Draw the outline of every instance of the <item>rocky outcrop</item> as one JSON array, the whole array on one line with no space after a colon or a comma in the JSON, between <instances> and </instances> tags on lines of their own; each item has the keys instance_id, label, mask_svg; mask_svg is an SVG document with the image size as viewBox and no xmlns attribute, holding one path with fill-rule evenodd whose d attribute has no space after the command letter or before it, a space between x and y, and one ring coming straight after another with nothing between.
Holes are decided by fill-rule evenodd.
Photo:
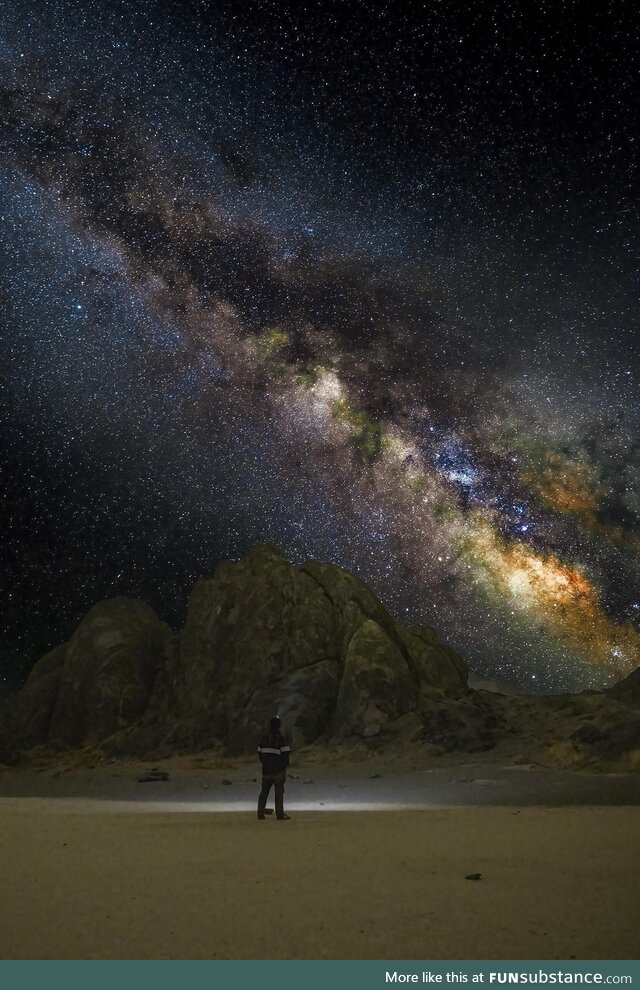
<instances>
[{"instance_id":1,"label":"rocky outcrop","mask_svg":"<svg viewBox=\"0 0 640 990\"><path fill-rule=\"evenodd\" d=\"M631 700L625 686L625 701L617 697L613 690L598 692L590 690L577 694L508 696L486 691L478 692L500 718L501 750L503 754L517 756L516 762L593 771L640 771L640 703Z\"/></svg>"},{"instance_id":2,"label":"rocky outcrop","mask_svg":"<svg viewBox=\"0 0 640 990\"><path fill-rule=\"evenodd\" d=\"M608 694L617 700L629 703L640 708L640 667L609 689Z\"/></svg>"},{"instance_id":3,"label":"rocky outcrop","mask_svg":"<svg viewBox=\"0 0 640 990\"><path fill-rule=\"evenodd\" d=\"M296 568L272 546L262 545L237 564L222 562L211 579L197 581L190 597L184 631L178 638L143 602L120 598L96 604L67 643L38 661L24 687L0 717L0 758L39 744L70 748L100 741L110 752L140 754L160 750L192 750L223 742L230 753L252 752L267 718L277 710L298 743L320 739L383 738L388 734L409 733L412 739L434 742L443 747L487 748L493 744L491 714L479 694L468 689L465 663L429 629L418 625L407 631L397 626L375 594L354 575L334 565L310 561Z\"/></svg>"},{"instance_id":4,"label":"rocky outcrop","mask_svg":"<svg viewBox=\"0 0 640 990\"><path fill-rule=\"evenodd\" d=\"M24 686L0 717L0 755L46 743L57 748L77 746L105 739L140 719L148 709L156 679L170 667L175 638L167 626L159 621L150 607L137 600L117 598L98 603L84 618L69 641L50 652L36 664Z\"/></svg>"},{"instance_id":5,"label":"rocky outcrop","mask_svg":"<svg viewBox=\"0 0 640 990\"><path fill-rule=\"evenodd\" d=\"M354 575L335 565L309 561L297 568L283 558L274 546L259 546L238 564L221 563L212 579L199 581L191 594L180 649L179 709L202 744L222 738L231 752L251 751L267 717L276 710L296 737L307 743L319 738L372 737L389 728L404 715L420 708L421 690L434 689L439 697L473 696L466 686L466 668L462 660L440 642L434 631L419 627L413 636L398 627L374 593Z\"/></svg>"},{"instance_id":6,"label":"rocky outcrop","mask_svg":"<svg viewBox=\"0 0 640 990\"><path fill-rule=\"evenodd\" d=\"M601 769L613 768L635 770L640 769L640 698L635 698L628 682L630 677L619 683L624 689L620 692L612 690L600 695L588 695L580 698L584 705L575 726L570 726L566 734L564 753L577 765L584 767L595 766Z\"/></svg>"}]
</instances>

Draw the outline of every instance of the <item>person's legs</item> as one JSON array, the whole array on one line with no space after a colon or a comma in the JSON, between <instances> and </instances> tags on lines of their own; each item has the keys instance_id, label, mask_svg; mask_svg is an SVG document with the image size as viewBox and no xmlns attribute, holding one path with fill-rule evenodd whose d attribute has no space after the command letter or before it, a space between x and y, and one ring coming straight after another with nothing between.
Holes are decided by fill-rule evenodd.
<instances>
[{"instance_id":1,"label":"person's legs","mask_svg":"<svg viewBox=\"0 0 640 990\"><path fill-rule=\"evenodd\" d=\"M275 787L275 809L277 818L283 818L285 813L283 805L285 781L287 772L283 771L278 774L274 781Z\"/></svg>"},{"instance_id":2,"label":"person's legs","mask_svg":"<svg viewBox=\"0 0 640 990\"><path fill-rule=\"evenodd\" d=\"M263 775L261 789L258 801L258 805L257 814L259 819L265 818L265 810L266 804L271 787L274 781L272 776Z\"/></svg>"}]
</instances>

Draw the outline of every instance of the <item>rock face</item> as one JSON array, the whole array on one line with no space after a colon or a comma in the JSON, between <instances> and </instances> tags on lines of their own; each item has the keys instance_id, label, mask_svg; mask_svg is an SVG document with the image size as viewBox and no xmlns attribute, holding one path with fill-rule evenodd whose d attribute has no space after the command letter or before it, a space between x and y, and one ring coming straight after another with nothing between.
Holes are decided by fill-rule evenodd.
<instances>
[{"instance_id":1,"label":"rock face","mask_svg":"<svg viewBox=\"0 0 640 990\"><path fill-rule=\"evenodd\" d=\"M346 649L336 708L337 721L341 728L348 733L360 734L366 737L378 734L384 726L416 708L418 685L413 678L406 653L402 652L397 635L392 637L374 619L365 618L352 635Z\"/></svg>"},{"instance_id":2,"label":"rock face","mask_svg":"<svg viewBox=\"0 0 640 990\"><path fill-rule=\"evenodd\" d=\"M189 601L184 632L178 637L142 602L121 598L99 603L86 616L69 641L38 661L24 687L0 716L0 760L39 744L71 748L101 741L110 752L139 754L170 749L193 750L223 742L230 753L252 752L268 717L277 711L298 744L319 739L369 738L398 733L451 748L481 749L491 747L496 719L479 694L468 689L465 663L429 629L418 625L407 631L397 626L369 587L338 566L309 561L296 568L273 547L264 544L236 564L222 562L211 579L197 581Z\"/></svg>"},{"instance_id":3,"label":"rock face","mask_svg":"<svg viewBox=\"0 0 640 990\"><path fill-rule=\"evenodd\" d=\"M0 754L47 743L56 747L73 747L107 738L140 718L147 710L156 679L168 668L175 639L168 627L159 621L150 607L137 600L117 598L98 603L84 618L69 641L50 652L35 665L24 686L0 717Z\"/></svg>"}]
</instances>

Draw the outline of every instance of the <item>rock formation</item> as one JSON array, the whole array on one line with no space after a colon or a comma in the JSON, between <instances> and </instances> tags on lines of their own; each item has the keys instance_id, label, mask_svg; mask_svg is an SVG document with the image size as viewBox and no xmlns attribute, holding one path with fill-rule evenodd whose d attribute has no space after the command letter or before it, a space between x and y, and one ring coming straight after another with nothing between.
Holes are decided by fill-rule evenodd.
<instances>
[{"instance_id":1,"label":"rock formation","mask_svg":"<svg viewBox=\"0 0 640 990\"><path fill-rule=\"evenodd\" d=\"M23 688L11 701L0 717L0 753L26 749L45 743L57 748L78 746L104 739L134 723L149 709L152 696L159 688L167 674L176 645L176 637L145 603L133 599L115 598L97 604L81 622L69 641L48 653L36 663Z\"/></svg>"},{"instance_id":2,"label":"rock formation","mask_svg":"<svg viewBox=\"0 0 640 990\"><path fill-rule=\"evenodd\" d=\"M490 749L499 741L502 755L521 761L599 769L640 769L640 670L605 692L541 697L512 697L468 688L466 664L428 628L418 624L407 630L397 625L371 590L358 578L338 566L310 561L294 567L272 546L262 544L237 564L222 562L211 579L198 580L190 595L184 631L176 635L143 602L120 597L99 603L87 614L69 640L37 662L21 691L0 712L0 761L11 761L36 746L57 750L99 745L109 755L162 756L223 745L230 756L252 752L268 717L278 711L297 746L318 742L347 743L359 740L374 748L391 744L439 747L436 751Z\"/></svg>"},{"instance_id":3,"label":"rock formation","mask_svg":"<svg viewBox=\"0 0 640 990\"><path fill-rule=\"evenodd\" d=\"M198 580L190 596L183 634L174 634L143 602L117 597L94 606L68 641L38 661L24 686L0 716L0 759L8 760L38 744L61 749L99 743L110 753L127 754L197 750L222 742L230 754L252 752L266 719L277 710L298 743L356 738L372 739L399 734L410 740L434 742L444 748L486 749L493 745L497 717L484 696L468 689L466 664L429 629L418 625L407 631L396 625L379 600L363 582L338 566L309 561L296 568L273 547L262 544L236 565L222 561L211 580Z\"/></svg>"}]
</instances>

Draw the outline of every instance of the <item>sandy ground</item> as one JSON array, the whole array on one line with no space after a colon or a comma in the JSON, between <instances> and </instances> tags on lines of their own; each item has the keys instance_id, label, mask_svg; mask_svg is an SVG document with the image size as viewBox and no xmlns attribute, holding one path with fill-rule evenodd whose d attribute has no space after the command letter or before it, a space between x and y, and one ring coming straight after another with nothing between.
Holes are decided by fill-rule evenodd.
<instances>
[{"instance_id":1,"label":"sandy ground","mask_svg":"<svg viewBox=\"0 0 640 990\"><path fill-rule=\"evenodd\" d=\"M185 958L418 959L441 958L636 958L640 951L637 850L640 811L624 808L513 809L480 807L392 812L302 812L289 822L258 821L243 813L120 813L29 809L26 799L6 799L0 819L3 918L0 928L0 955L4 958L181 959ZM478 872L481 880L465 880L466 874Z\"/></svg>"},{"instance_id":2,"label":"sandy ground","mask_svg":"<svg viewBox=\"0 0 640 990\"><path fill-rule=\"evenodd\" d=\"M462 754L437 760L417 753L413 758L406 754L388 755L372 754L362 760L328 759L325 754L303 754L290 769L286 792L287 806L296 811L336 810L355 811L486 804L494 806L640 805L640 773L593 773L556 769L495 758L495 754ZM213 753L175 757L159 762L124 760L87 763L85 755L60 757L56 762L50 758L14 769L0 768L0 797L80 798L108 802L151 804L158 810L206 811L215 808L227 811L251 811L255 806L259 781L259 767L253 757L231 760ZM153 768L168 773L168 781L141 782Z\"/></svg>"},{"instance_id":3,"label":"sandy ground","mask_svg":"<svg viewBox=\"0 0 640 990\"><path fill-rule=\"evenodd\" d=\"M480 762L445 767L409 767L381 762L335 767L305 765L293 770L286 792L290 822L255 820L255 767L247 762L226 766L171 763L169 782L138 784L146 766L138 764L60 770L50 764L0 773L0 958L249 959L470 959L637 958L640 954L640 869L637 852L640 821L638 776L561 774Z\"/></svg>"}]
</instances>

